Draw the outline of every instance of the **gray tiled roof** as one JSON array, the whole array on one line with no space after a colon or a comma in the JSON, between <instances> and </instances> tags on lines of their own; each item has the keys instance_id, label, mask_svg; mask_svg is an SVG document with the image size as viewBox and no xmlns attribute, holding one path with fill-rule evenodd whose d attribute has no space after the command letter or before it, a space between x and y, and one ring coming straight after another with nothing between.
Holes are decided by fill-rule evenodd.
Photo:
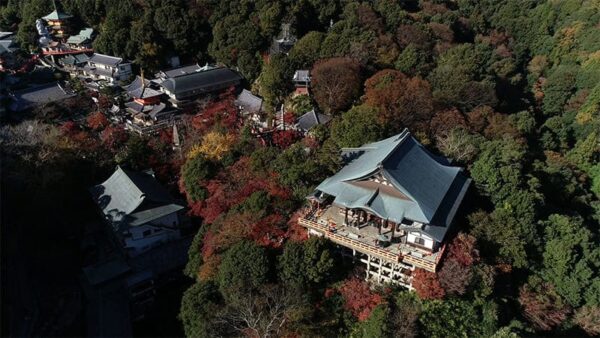
<instances>
[{"instance_id":1,"label":"gray tiled roof","mask_svg":"<svg viewBox=\"0 0 600 338\"><path fill-rule=\"evenodd\" d=\"M89 61L98 64L107 65L115 67L124 62L125 61L121 58L97 53L95 53L91 56Z\"/></svg>"},{"instance_id":2,"label":"gray tiled roof","mask_svg":"<svg viewBox=\"0 0 600 338\"><path fill-rule=\"evenodd\" d=\"M298 120L296 124L296 128L300 130L305 132L309 130L315 126L321 124L327 124L331 120L330 116L318 113L314 109L301 116Z\"/></svg>"},{"instance_id":3,"label":"gray tiled roof","mask_svg":"<svg viewBox=\"0 0 600 338\"><path fill-rule=\"evenodd\" d=\"M104 182L90 189L93 198L104 214L113 222L120 222L126 220L126 217L137 211L143 203L155 205L155 207L173 204L173 200L167 191L155 180L153 176L145 173L133 172L118 167L114 174Z\"/></svg>"},{"instance_id":4,"label":"gray tiled roof","mask_svg":"<svg viewBox=\"0 0 600 338\"><path fill-rule=\"evenodd\" d=\"M160 84L165 90L171 93L174 93L178 100L180 99L211 92L237 85L241 82L242 78L239 74L227 68L217 68L209 70L202 71L167 79Z\"/></svg>"},{"instance_id":5,"label":"gray tiled roof","mask_svg":"<svg viewBox=\"0 0 600 338\"><path fill-rule=\"evenodd\" d=\"M76 35L72 35L67 39L67 43L72 44L79 44L91 39L94 32L92 28L86 28L82 30Z\"/></svg>"},{"instance_id":6,"label":"gray tiled roof","mask_svg":"<svg viewBox=\"0 0 600 338\"><path fill-rule=\"evenodd\" d=\"M253 95L249 90L243 89L241 93L238 96L235 102L236 106L241 106L245 112L251 113L255 113L261 111L262 107L263 99L257 96Z\"/></svg>"},{"instance_id":7,"label":"gray tiled roof","mask_svg":"<svg viewBox=\"0 0 600 338\"><path fill-rule=\"evenodd\" d=\"M296 82L309 82L310 80L310 74L309 70L296 70L296 71L293 77L293 81Z\"/></svg>"},{"instance_id":8,"label":"gray tiled roof","mask_svg":"<svg viewBox=\"0 0 600 338\"><path fill-rule=\"evenodd\" d=\"M441 161L430 153L405 130L400 134L378 142L367 144L355 149L347 149L343 155L348 162L339 172L325 180L317 187L317 191L336 197L333 202L344 207L365 209L381 217L399 223L404 219L420 222L426 224L422 231L438 241L442 241L468 188L470 181L462 172L462 168L448 166L445 161ZM378 175L388 181L389 185L377 183L367 179Z\"/></svg>"},{"instance_id":9,"label":"gray tiled roof","mask_svg":"<svg viewBox=\"0 0 600 338\"><path fill-rule=\"evenodd\" d=\"M62 100L75 96L74 93L64 88L57 82L51 83L14 92L11 96L13 97L13 102L10 107L11 110L16 111L23 111L39 105Z\"/></svg>"}]
</instances>

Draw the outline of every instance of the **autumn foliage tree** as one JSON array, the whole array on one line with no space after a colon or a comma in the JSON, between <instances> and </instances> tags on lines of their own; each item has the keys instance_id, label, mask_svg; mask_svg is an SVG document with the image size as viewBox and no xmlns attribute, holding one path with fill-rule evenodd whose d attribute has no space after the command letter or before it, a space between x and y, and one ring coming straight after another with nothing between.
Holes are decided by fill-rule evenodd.
<instances>
[{"instance_id":1,"label":"autumn foliage tree","mask_svg":"<svg viewBox=\"0 0 600 338\"><path fill-rule=\"evenodd\" d=\"M519 294L519 301L521 305L523 314L533 325L537 330L547 331L561 324L567 317L570 312L570 308L556 292L552 284L542 282L535 278L531 282L521 287Z\"/></svg>"},{"instance_id":2,"label":"autumn foliage tree","mask_svg":"<svg viewBox=\"0 0 600 338\"><path fill-rule=\"evenodd\" d=\"M214 126L225 129L230 130L236 127L238 120L238 114L237 109L234 103L235 97L235 88L232 87L222 93L216 98L208 103L200 112L193 117L192 122L192 126L200 132L205 132L209 130Z\"/></svg>"},{"instance_id":3,"label":"autumn foliage tree","mask_svg":"<svg viewBox=\"0 0 600 338\"><path fill-rule=\"evenodd\" d=\"M440 282L436 274L422 269L416 268L413 274L413 286L416 292L421 299L442 299L445 295L445 291Z\"/></svg>"},{"instance_id":4,"label":"autumn foliage tree","mask_svg":"<svg viewBox=\"0 0 600 338\"><path fill-rule=\"evenodd\" d=\"M418 76L411 78L400 72L395 70L384 70L375 74L365 82L365 103L374 107L379 108L382 121L395 130L399 130L404 127L409 127L412 131L426 130L427 124L433 113L433 100L429 83Z\"/></svg>"},{"instance_id":5,"label":"autumn foliage tree","mask_svg":"<svg viewBox=\"0 0 600 338\"><path fill-rule=\"evenodd\" d=\"M344 299L345 301L345 308L353 314L359 321L363 321L367 319L375 307L382 302L382 297L371 290L368 283L357 278L353 278L346 281L340 286L339 291Z\"/></svg>"},{"instance_id":6,"label":"autumn foliage tree","mask_svg":"<svg viewBox=\"0 0 600 338\"><path fill-rule=\"evenodd\" d=\"M311 72L312 79L311 83L313 95L319 106L327 113L332 113L341 111L348 108L359 95L361 88L361 81L360 66L357 61L347 58L333 58L320 61L315 64Z\"/></svg>"},{"instance_id":7,"label":"autumn foliage tree","mask_svg":"<svg viewBox=\"0 0 600 338\"><path fill-rule=\"evenodd\" d=\"M91 129L96 131L99 130L103 129L109 125L109 122L107 118L102 112L98 111L89 115L86 120L88 125Z\"/></svg>"}]
</instances>

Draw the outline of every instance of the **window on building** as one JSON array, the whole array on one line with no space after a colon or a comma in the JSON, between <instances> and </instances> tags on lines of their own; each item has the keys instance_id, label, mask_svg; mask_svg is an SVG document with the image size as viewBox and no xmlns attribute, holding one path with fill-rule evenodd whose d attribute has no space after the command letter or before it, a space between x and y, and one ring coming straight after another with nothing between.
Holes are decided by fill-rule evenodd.
<instances>
[{"instance_id":1,"label":"window on building","mask_svg":"<svg viewBox=\"0 0 600 338\"><path fill-rule=\"evenodd\" d=\"M146 237L150 235L151 234L151 230L146 230L143 232L143 236Z\"/></svg>"},{"instance_id":2,"label":"window on building","mask_svg":"<svg viewBox=\"0 0 600 338\"><path fill-rule=\"evenodd\" d=\"M424 246L425 244L425 240L423 238L419 237L415 237L415 240L414 241L416 244Z\"/></svg>"}]
</instances>

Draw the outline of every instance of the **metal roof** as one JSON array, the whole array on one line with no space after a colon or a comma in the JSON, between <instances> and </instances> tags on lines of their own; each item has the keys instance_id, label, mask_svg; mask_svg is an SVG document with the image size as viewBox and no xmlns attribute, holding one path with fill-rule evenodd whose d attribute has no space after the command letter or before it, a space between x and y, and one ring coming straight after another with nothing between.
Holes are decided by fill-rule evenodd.
<instances>
[{"instance_id":1,"label":"metal roof","mask_svg":"<svg viewBox=\"0 0 600 338\"><path fill-rule=\"evenodd\" d=\"M168 78L159 84L167 91L174 94L178 99L219 90L239 84L243 78L239 74L227 68L217 68L214 69L192 73L172 78Z\"/></svg>"},{"instance_id":2,"label":"metal roof","mask_svg":"<svg viewBox=\"0 0 600 338\"><path fill-rule=\"evenodd\" d=\"M335 197L334 203L349 208L361 208L373 213L382 218L391 220L398 223L405 219L426 224L422 231L441 242L471 182L462 172L462 168L448 166L446 161L431 154L405 129L402 133L384 140L364 145L359 148L345 149L343 155L347 163L339 172L323 181L316 189L321 192Z\"/></svg>"}]
</instances>

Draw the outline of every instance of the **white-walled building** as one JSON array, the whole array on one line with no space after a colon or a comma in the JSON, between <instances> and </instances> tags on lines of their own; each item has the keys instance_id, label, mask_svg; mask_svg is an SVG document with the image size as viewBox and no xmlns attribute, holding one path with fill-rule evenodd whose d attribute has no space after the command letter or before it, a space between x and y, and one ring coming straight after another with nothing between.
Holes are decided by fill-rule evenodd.
<instances>
[{"instance_id":1,"label":"white-walled building","mask_svg":"<svg viewBox=\"0 0 600 338\"><path fill-rule=\"evenodd\" d=\"M131 63L121 58L97 53L94 53L89 59L84 67L83 66L82 73L83 77L91 79L101 86L115 86L127 81L131 78L132 72Z\"/></svg>"},{"instance_id":2,"label":"white-walled building","mask_svg":"<svg viewBox=\"0 0 600 338\"><path fill-rule=\"evenodd\" d=\"M152 173L130 171L117 167L116 171L104 182L90 189L95 202L99 207L104 215L106 220L112 227L122 246L129 256L136 256L163 244L181 238L180 229L180 214L184 207L176 203L166 190L155 179Z\"/></svg>"}]
</instances>

